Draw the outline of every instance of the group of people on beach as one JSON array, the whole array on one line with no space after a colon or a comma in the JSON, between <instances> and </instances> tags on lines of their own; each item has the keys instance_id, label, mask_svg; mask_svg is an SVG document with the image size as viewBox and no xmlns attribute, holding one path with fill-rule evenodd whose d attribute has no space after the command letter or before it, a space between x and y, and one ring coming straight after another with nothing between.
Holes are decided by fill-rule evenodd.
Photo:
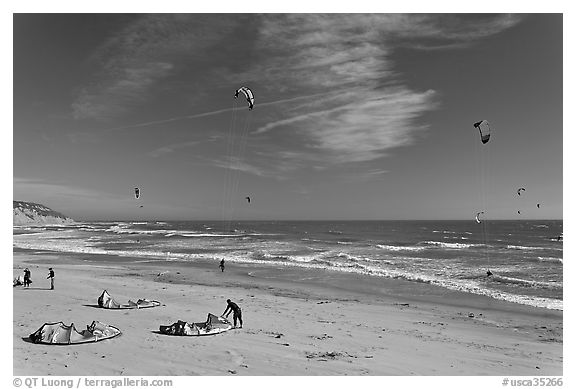
<instances>
[{"instance_id":1,"label":"group of people on beach","mask_svg":"<svg viewBox=\"0 0 576 389\"><path fill-rule=\"evenodd\" d=\"M31 276L31 272L29 268L25 268L24 271L23 282L23 286L25 287L29 287L32 282ZM54 291L54 282L55 274L53 268L49 268L49 272L47 278L48 279L50 279L50 289ZM15 279L14 284L17 285L17 279Z\"/></svg>"}]
</instances>

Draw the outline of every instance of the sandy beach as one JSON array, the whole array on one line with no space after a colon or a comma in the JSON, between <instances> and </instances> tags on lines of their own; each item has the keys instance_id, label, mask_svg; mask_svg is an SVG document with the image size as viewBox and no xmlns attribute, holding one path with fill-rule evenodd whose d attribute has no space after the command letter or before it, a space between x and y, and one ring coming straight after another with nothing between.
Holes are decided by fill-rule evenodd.
<instances>
[{"instance_id":1,"label":"sandy beach","mask_svg":"<svg viewBox=\"0 0 576 389\"><path fill-rule=\"evenodd\" d=\"M13 367L15 375L143 375L147 376L242 375L256 376L299 375L368 375L389 376L432 375L448 376L469 375L527 375L557 376L563 374L562 312L536 308L460 293L440 291L428 285L385 279L360 284L346 274L323 284L306 282L311 272L260 268L231 265L221 274L215 260L192 264L136 262L132 259L115 257L103 258L20 251L14 251L14 276L21 274L26 266L32 271L33 285L28 289L14 287L13 338ZM49 346L30 343L25 338L44 323L62 321L81 329L95 320L119 327L123 333L120 337L96 343L70 346ZM225 310L227 297L237 302L243 310L244 328L209 337L173 337L158 333L159 326L171 324L178 320L204 321L209 312L219 315ZM119 303L140 298L157 299L165 305L157 308L138 310L107 310L98 308L97 298L105 288ZM49 290L49 281L45 279L48 267L54 267L56 274L55 290Z\"/></svg>"}]
</instances>

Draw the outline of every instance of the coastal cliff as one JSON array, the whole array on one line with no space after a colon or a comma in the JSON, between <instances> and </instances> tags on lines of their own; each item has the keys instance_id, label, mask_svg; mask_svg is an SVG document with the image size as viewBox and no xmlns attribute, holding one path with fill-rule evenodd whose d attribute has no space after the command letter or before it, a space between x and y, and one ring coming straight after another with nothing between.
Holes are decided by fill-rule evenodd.
<instances>
[{"instance_id":1,"label":"coastal cliff","mask_svg":"<svg viewBox=\"0 0 576 389\"><path fill-rule=\"evenodd\" d=\"M74 220L41 204L21 201L13 201L13 226L28 225L64 224L74 223Z\"/></svg>"}]
</instances>

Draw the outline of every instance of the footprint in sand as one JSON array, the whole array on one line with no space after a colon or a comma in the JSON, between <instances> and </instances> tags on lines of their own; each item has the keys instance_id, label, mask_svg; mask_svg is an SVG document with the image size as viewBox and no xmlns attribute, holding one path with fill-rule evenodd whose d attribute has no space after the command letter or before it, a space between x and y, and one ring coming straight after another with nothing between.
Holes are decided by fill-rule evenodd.
<instances>
[{"instance_id":1,"label":"footprint in sand","mask_svg":"<svg viewBox=\"0 0 576 389\"><path fill-rule=\"evenodd\" d=\"M230 355L233 363L234 363L239 366L241 366L243 363L244 365L244 359L241 354L233 350L226 350L226 353Z\"/></svg>"}]
</instances>

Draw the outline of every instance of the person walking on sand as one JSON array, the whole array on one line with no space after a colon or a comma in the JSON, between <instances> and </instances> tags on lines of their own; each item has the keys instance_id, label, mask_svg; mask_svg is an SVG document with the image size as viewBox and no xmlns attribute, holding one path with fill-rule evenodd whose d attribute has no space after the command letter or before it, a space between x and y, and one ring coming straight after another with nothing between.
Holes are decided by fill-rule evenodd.
<instances>
[{"instance_id":1,"label":"person walking on sand","mask_svg":"<svg viewBox=\"0 0 576 389\"><path fill-rule=\"evenodd\" d=\"M225 260L223 259L221 259L219 266L220 267L222 272L224 272L225 266Z\"/></svg>"},{"instance_id":2,"label":"person walking on sand","mask_svg":"<svg viewBox=\"0 0 576 389\"><path fill-rule=\"evenodd\" d=\"M51 285L50 289L53 290L54 290L54 279L55 275L53 269L51 268L49 268L49 273L47 279L50 279L51 281Z\"/></svg>"},{"instance_id":3,"label":"person walking on sand","mask_svg":"<svg viewBox=\"0 0 576 389\"><path fill-rule=\"evenodd\" d=\"M29 286L31 282L31 273L29 269L27 268L25 268L24 273L24 287L29 287Z\"/></svg>"},{"instance_id":4,"label":"person walking on sand","mask_svg":"<svg viewBox=\"0 0 576 389\"><path fill-rule=\"evenodd\" d=\"M229 315L229 314L233 312L233 316L234 328L236 328L237 320L238 320L240 324L241 329L243 324L242 319L242 313L240 307L229 299L227 299L227 306L222 316L226 316L226 319Z\"/></svg>"}]
</instances>

